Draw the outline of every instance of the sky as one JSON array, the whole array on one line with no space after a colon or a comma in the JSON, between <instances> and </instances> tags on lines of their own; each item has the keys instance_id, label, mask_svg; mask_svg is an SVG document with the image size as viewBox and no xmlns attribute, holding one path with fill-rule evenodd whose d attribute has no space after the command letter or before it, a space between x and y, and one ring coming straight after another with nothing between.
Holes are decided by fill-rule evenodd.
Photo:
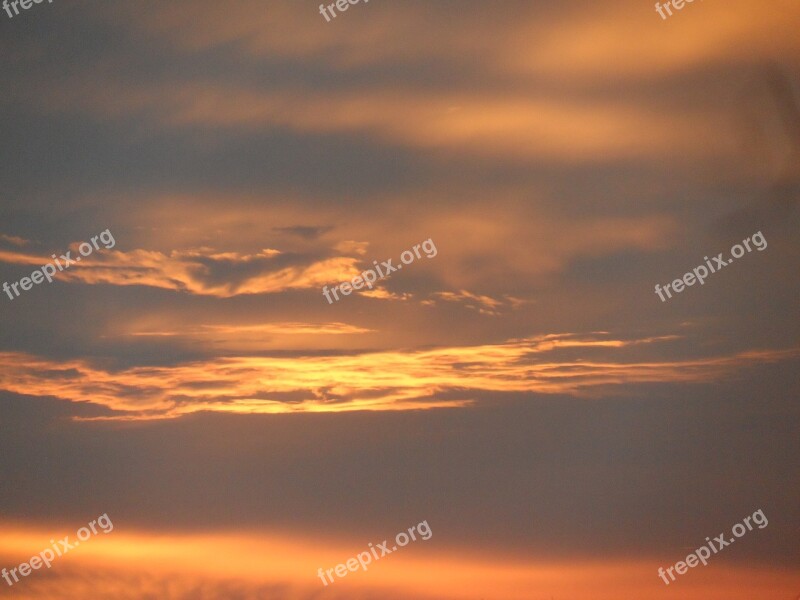
<instances>
[{"instance_id":1,"label":"sky","mask_svg":"<svg viewBox=\"0 0 800 600\"><path fill-rule=\"evenodd\" d=\"M800 596L800 243L800 6L793 0L692 2L663 19L649 2L415 0L358 2L332 17L306 1L55 0L0 12L0 284L0 442L0 567L10 571L102 515L112 523L45 567L0 583L0 596L27 599L292 600L345 599L495 600L797 600ZM759 510L769 520L667 585L657 574ZM432 533L341 577L323 573L423 522ZM361 290L339 285L390 261L395 270Z\"/></svg>"}]
</instances>

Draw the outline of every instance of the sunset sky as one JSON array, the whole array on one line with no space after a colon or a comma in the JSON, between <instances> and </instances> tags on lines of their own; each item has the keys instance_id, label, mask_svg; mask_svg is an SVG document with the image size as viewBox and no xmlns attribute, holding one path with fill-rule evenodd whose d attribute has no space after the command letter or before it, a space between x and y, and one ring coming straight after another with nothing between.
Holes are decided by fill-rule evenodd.
<instances>
[{"instance_id":1,"label":"sunset sky","mask_svg":"<svg viewBox=\"0 0 800 600\"><path fill-rule=\"evenodd\" d=\"M267 0L53 0L0 15L0 283L13 284L105 231L114 239L16 297L0 293L0 568L12 569L106 513L114 526L11 586L0 578L0 597L58 600L579 600L799 600L800 594L800 5L796 0L693 2L664 20L647 1L362 0L328 22L313 1ZM668 585L656 574L760 509L770 520ZM325 586L318 574L425 520L433 534ZM367 289L328 302L322 292L426 241L434 248ZM759 232L766 243L662 303L655 291Z\"/></svg>"}]
</instances>

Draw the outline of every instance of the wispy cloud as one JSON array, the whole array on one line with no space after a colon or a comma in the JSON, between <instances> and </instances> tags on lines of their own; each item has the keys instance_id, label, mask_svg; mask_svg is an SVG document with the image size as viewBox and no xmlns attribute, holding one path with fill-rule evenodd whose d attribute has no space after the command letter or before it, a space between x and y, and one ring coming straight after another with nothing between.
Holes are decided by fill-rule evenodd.
<instances>
[{"instance_id":1,"label":"wispy cloud","mask_svg":"<svg viewBox=\"0 0 800 600\"><path fill-rule=\"evenodd\" d=\"M0 234L0 241L6 242L15 246L22 246L29 245L30 241L18 236L13 236L4 234Z\"/></svg>"},{"instance_id":2,"label":"wispy cloud","mask_svg":"<svg viewBox=\"0 0 800 600\"><path fill-rule=\"evenodd\" d=\"M312 323L300 322L279 322L255 324L182 325L165 321L163 317L157 317L157 327L152 326L153 318L147 318L148 324L134 322L123 325L118 333L111 332L107 337L149 338L159 341L167 339L171 342L175 341L185 346L210 352L225 351L232 354L251 353L280 349L280 350L301 349L305 351L314 346L329 347L334 343L332 337L340 338L345 337L355 338L364 334L375 333L375 330L339 322Z\"/></svg>"},{"instance_id":3,"label":"wispy cloud","mask_svg":"<svg viewBox=\"0 0 800 600\"><path fill-rule=\"evenodd\" d=\"M530 302L522 299L507 295L497 299L487 295L476 294L463 289L456 292L439 292L432 294L436 300L422 300L422 305L434 305L438 300L446 302L458 303L470 309L475 310L482 314L495 316L501 314L501 311L520 307Z\"/></svg>"},{"instance_id":4,"label":"wispy cloud","mask_svg":"<svg viewBox=\"0 0 800 600\"><path fill-rule=\"evenodd\" d=\"M167 331L139 331L128 334L134 336L153 336L157 337L188 336L207 336L253 334L303 335L308 334L335 335L365 333L371 330L342 323L313 323L281 322L256 325L207 325Z\"/></svg>"},{"instance_id":5,"label":"wispy cloud","mask_svg":"<svg viewBox=\"0 0 800 600\"><path fill-rule=\"evenodd\" d=\"M783 360L797 355L797 351L751 351L730 356L664 361L627 361L615 352L634 345L658 343L660 338L623 340L602 336L549 335L494 344L402 352L394 351L355 353L350 355L274 357L266 356L225 357L171 366L137 367L120 370L106 369L87 360L54 361L21 353L3 353L0 369L0 389L20 394L96 404L116 412L112 418L169 418L202 411L245 413L334 412L358 410L402 410L469 405L472 393L530 392L544 394L580 394L607 386L637 383L710 381L750 365ZM602 357L568 358L556 353L569 349L585 352L604 350Z\"/></svg>"},{"instance_id":6,"label":"wispy cloud","mask_svg":"<svg viewBox=\"0 0 800 600\"><path fill-rule=\"evenodd\" d=\"M277 250L268 249L252 254L237 252L220 252L210 248L197 248L166 253L140 249L128 251L100 252L56 275L62 281L123 286L140 285L204 295L224 297L246 294L274 293L286 290L319 287L329 282L349 279L358 273L356 258L343 256L320 258L303 255L284 254ZM0 250L0 261L13 264L40 265L52 261L47 257Z\"/></svg>"}]
</instances>

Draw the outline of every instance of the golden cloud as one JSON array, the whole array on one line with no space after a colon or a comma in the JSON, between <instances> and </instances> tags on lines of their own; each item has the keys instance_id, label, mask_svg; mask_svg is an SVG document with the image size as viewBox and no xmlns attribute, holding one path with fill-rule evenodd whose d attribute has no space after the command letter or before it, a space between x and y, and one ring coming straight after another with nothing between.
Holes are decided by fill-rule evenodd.
<instances>
[{"instance_id":1,"label":"golden cloud","mask_svg":"<svg viewBox=\"0 0 800 600\"><path fill-rule=\"evenodd\" d=\"M505 343L411 351L380 351L328 356L251 356L223 357L169 366L134 367L120 370L104 368L84 359L56 361L15 352L0 353L0 389L23 395L55 398L76 403L92 403L117 412L112 418L131 419L172 418L202 411L249 413L336 412L360 410L384 411L466 406L475 394L488 392L584 395L622 384L667 382L690 383L714 380L759 363L781 361L798 355L796 350L752 351L729 356L668 361L632 362L614 354L629 346L657 343L670 338L623 340L600 336L579 337L569 333L512 340ZM561 358L547 355L568 349L588 352L604 350L604 358Z\"/></svg>"},{"instance_id":2,"label":"golden cloud","mask_svg":"<svg viewBox=\"0 0 800 600\"><path fill-rule=\"evenodd\" d=\"M282 253L273 249L265 249L255 254L232 252L217 252L210 247L166 253L139 249L128 251L102 251L96 252L56 274L57 279L88 284L129 285L141 285L197 294L224 297L246 294L276 293L287 290L320 287L330 282L350 279L360 272L356 267L358 258L339 256L288 266L273 266L273 259ZM52 262L48 257L24 254L10 251L0 251L0 261L14 264L41 265ZM230 273L233 268L254 265L250 272L237 276ZM213 271L215 267L226 270L226 275L214 278Z\"/></svg>"},{"instance_id":3,"label":"golden cloud","mask_svg":"<svg viewBox=\"0 0 800 600\"><path fill-rule=\"evenodd\" d=\"M428 546L421 539L392 554L371 562L367 571L355 571L324 586L317 570L329 569L368 549L366 541L349 539L323 539L269 532L172 533L123 530L118 522L113 532L96 536L54 561L50 570L35 570L14 585L13 596L22 600L82 600L88 597L122 600L156 597L167 600L201 597L212 600L273 598L283 600L304 600L321 594L338 600L417 599L424 600L478 600L488 598L526 600L532 597L590 597L596 600L640 599L660 600L666 591L656 573L661 557L610 557L602 561L581 558L540 560L491 552L469 552L440 546ZM682 600L749 600L753 598L790 597L797 589L797 569L778 569L765 566L741 567L713 564L680 582ZM0 523L0 556L8 566L26 561L47 547L57 529L59 540L71 527L23 527Z\"/></svg>"}]
</instances>

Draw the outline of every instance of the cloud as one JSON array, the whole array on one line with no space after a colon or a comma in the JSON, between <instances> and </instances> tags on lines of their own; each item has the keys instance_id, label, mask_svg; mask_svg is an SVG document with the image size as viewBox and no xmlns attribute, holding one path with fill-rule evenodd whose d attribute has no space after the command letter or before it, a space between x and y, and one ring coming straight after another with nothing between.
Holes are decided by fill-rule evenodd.
<instances>
[{"instance_id":1,"label":"cloud","mask_svg":"<svg viewBox=\"0 0 800 600\"><path fill-rule=\"evenodd\" d=\"M277 232L296 236L306 240L314 240L334 229L330 226L321 227L309 226L288 226L286 227L273 227L272 229Z\"/></svg>"},{"instance_id":2,"label":"cloud","mask_svg":"<svg viewBox=\"0 0 800 600\"><path fill-rule=\"evenodd\" d=\"M732 0L719 10L700 4L664 24L652 6L629 0L608 5L573 1L550 5L510 2L502 12L484 3L463 1L459 12L449 3L434 4L419 2L364 7L363 11L350 11L332 25L326 24L313 5L299 9L292 3L274 2L268 11L248 0L224 8L210 0L198 0L197 18L187 24L182 8L166 4L143 11L126 8L109 17L185 53L231 47L242 58L277 57L299 61L316 61L343 72L391 62L408 65L421 60L468 68L485 76L492 74L578 74L584 77L625 77L654 75L722 60L770 56L772 51L788 55L799 46L791 17L798 14L797 4L791 0L775 0L770 11L748 0ZM458 27L443 27L441 23L456 23ZM681 44L669 43L678 35Z\"/></svg>"},{"instance_id":3,"label":"cloud","mask_svg":"<svg viewBox=\"0 0 800 600\"><path fill-rule=\"evenodd\" d=\"M143 81L123 74L112 55L76 74L58 75L56 80L32 82L12 93L22 102L48 112L82 111L95 116L116 119L139 114L161 127L184 128L206 127L269 130L288 128L299 134L363 134L391 144L484 157L545 158L568 161L655 158L686 161L706 156L731 156L733 134L720 118L718 102L684 106L665 117L663 104L637 101L619 90L619 80L647 89L657 80L669 86L671 76L714 66L796 54L799 46L788 15L797 15L796 3L780 0L780 7L765 11L753 3L740 0L723 8L696 5L664 24L653 10L632 2L588 8L572 3L546 10L517 3L498 15L496 10L476 4L454 16L449 9L427 5L365 7L361 19L353 11L333 24L297 5L274 3L268 9L248 1L223 10L215 2L200 2L196 19L187 24L183 10L166 4L143 12L117 7L106 16L136 40L156 41L173 52L166 68L199 51L236 60L240 70L273 73L268 87L251 77L236 78L221 68ZM425 71L455 72L440 85L418 75L423 59ZM484 84L476 92L475 77ZM456 20L458 27L441 26ZM56 84L60 94L48 93ZM681 43L673 43L678 29Z\"/></svg>"},{"instance_id":4,"label":"cloud","mask_svg":"<svg viewBox=\"0 0 800 600\"><path fill-rule=\"evenodd\" d=\"M543 560L494 551L468 552L439 544L431 547L438 537L414 542L369 564L367 571L357 570L324 586L317 570L333 568L368 548L367 540L294 537L267 532L227 532L186 534L167 531L123 531L121 527L108 535L98 535L54 561L52 570L34 571L14 585L14 597L23 599L75 600L91 596L114 600L130 600L155 597L167 600L201 597L208 600L257 600L265 597L277 600L310 600L321 595L339 600L418 599L476 600L493 597L515 600L529 600L532 591L560 597L589 596L597 600L616 600L621 597L654 600L664 595L656 574L660 559L656 556L617 557L604 559ZM786 597L796 586L796 572L767 566L734 567L720 564L711 569L700 569L681 582L682 598L689 600L741 600L771 596ZM10 564L18 564L41 551L53 536L53 529L14 526L0 523L0 556ZM430 523L431 531L436 533L436 523ZM392 535L382 530L383 538Z\"/></svg>"},{"instance_id":5,"label":"cloud","mask_svg":"<svg viewBox=\"0 0 800 600\"><path fill-rule=\"evenodd\" d=\"M501 314L501 310L506 310L510 308L517 308L530 302L507 295L501 299L493 298L487 295L483 295L472 293L466 290L460 290L456 292L442 292L434 293L433 297L439 300L447 302L459 303L470 309L475 310L482 314L494 316ZM425 300L421 302L424 305L434 305L436 300Z\"/></svg>"},{"instance_id":6,"label":"cloud","mask_svg":"<svg viewBox=\"0 0 800 600\"><path fill-rule=\"evenodd\" d=\"M164 336L168 337L175 336L214 336L230 334L236 336L243 334L264 334L303 335L308 334L335 335L365 333L371 330L342 323L322 323L318 324L310 323L282 322L257 325L205 325L170 331L139 331L128 334L135 336Z\"/></svg>"},{"instance_id":7,"label":"cloud","mask_svg":"<svg viewBox=\"0 0 800 600\"><path fill-rule=\"evenodd\" d=\"M224 350L234 353L250 353L271 349L287 350L296 348L306 350L314 346L329 347L332 342L331 337L356 337L371 333L376 333L376 330L338 322L313 323L288 321L257 324L212 324L204 325L176 324L175 319L168 316L155 317L148 315L142 319L111 326L115 331L109 333L105 337L151 338L160 342L166 339L177 341L194 350L200 349L215 353ZM341 347L341 340L336 340L337 347Z\"/></svg>"},{"instance_id":8,"label":"cloud","mask_svg":"<svg viewBox=\"0 0 800 600\"><path fill-rule=\"evenodd\" d=\"M638 340L621 340L598 335L586 337L563 334L511 340L504 343L401 352L389 351L320 356L250 356L224 357L169 366L108 369L81 358L59 362L12 351L1 354L0 389L18 394L92 403L115 412L114 418L146 419L176 417L202 411L247 413L335 412L358 410L402 410L465 406L471 403L471 394L524 392L546 394L574 394L601 393L605 388L635 383L711 381L731 374L749 365L783 360L797 355L797 350L751 351L728 356L667 361L627 361L617 354L627 347L657 343L671 338L646 338ZM601 348L604 354L590 358L561 355L565 351L597 352Z\"/></svg>"},{"instance_id":9,"label":"cloud","mask_svg":"<svg viewBox=\"0 0 800 600\"><path fill-rule=\"evenodd\" d=\"M332 281L348 280L358 273L356 258L343 256L324 258L285 254L273 249L265 249L253 254L237 252L219 252L209 247L165 253L140 249L127 251L96 252L56 276L63 281L96 285L101 284L122 286L141 285L201 295L227 297L244 294L276 293L287 290L320 287ZM42 265L53 261L46 257L0 250L0 261L12 264Z\"/></svg>"},{"instance_id":10,"label":"cloud","mask_svg":"<svg viewBox=\"0 0 800 600\"><path fill-rule=\"evenodd\" d=\"M368 242L362 242L351 240L346 240L337 244L335 248L337 251L348 254L352 254L365 255L367 251L369 244Z\"/></svg>"},{"instance_id":11,"label":"cloud","mask_svg":"<svg viewBox=\"0 0 800 600\"><path fill-rule=\"evenodd\" d=\"M0 234L0 241L6 242L15 246L22 246L29 245L30 241L18 236L12 236L4 234Z\"/></svg>"},{"instance_id":12,"label":"cloud","mask_svg":"<svg viewBox=\"0 0 800 600\"><path fill-rule=\"evenodd\" d=\"M277 237L257 224L271 217L268 210L247 206L248 198L231 196L229 213L208 214L204 196L197 199L196 214L181 217L181 227L147 228L157 215L172 215L186 205L187 198L150 198L132 236L117 235L120 245L112 251L99 250L55 276L62 281L92 285L147 286L198 295L225 298L244 295L277 293L291 290L318 289L352 279L373 265L373 261L392 257L396 265L400 253L413 241L434 238L439 252L434 259L416 260L411 274L379 281L378 286L390 285L388 290L361 291L360 297L405 299L420 291L441 295L439 300L467 300L466 294L485 311L496 312L494 294L452 291L482 287L508 293L509 281L544 279L564 271L575 259L610 255L623 251L654 253L672 245L678 227L674 219L664 215L588 218L548 214L534 203L522 208L514 198L498 198L502 211L489 220L478 203L467 202L454 213L450 207L420 207L418 212L403 216L409 210L387 209L378 219L374 215L354 216L351 221L336 225L337 235L321 238L315 234L333 229L334 224L314 227L312 237L292 235L290 240L271 239L280 249L252 246L265 237ZM52 261L49 256L16 250L0 250L0 262L40 266ZM213 226L215 247L201 244ZM360 241L356 236L371 227L370 241ZM324 217L331 224L343 219L332 211ZM413 277L428 277L424 287L419 289ZM141 245L133 250L120 249L126 241ZM382 203L392 206L394 198L384 196ZM433 204L435 193L423 194ZM305 217L308 210L299 208L296 213ZM406 225L399 231L396 224L401 219ZM77 243L68 246L77 256ZM519 240L511 248L508 239ZM280 219L291 218L282 212Z\"/></svg>"},{"instance_id":13,"label":"cloud","mask_svg":"<svg viewBox=\"0 0 800 600\"><path fill-rule=\"evenodd\" d=\"M387 144L480 157L528 159L533 158L583 162L661 156L696 159L713 152L730 155L731 135L721 129L699 141L693 133L706 127L709 115L698 112L674 114L669 121L661 119L658 107L635 105L611 99L595 100L557 98L545 93L488 91L480 95L466 95L462 92L413 89L401 93L387 88L337 90L322 94L312 89L261 89L239 84L204 81L146 84L118 81L100 91L95 77L63 83L74 88L68 99L57 104L44 93L21 100L48 113L61 113L70 107L108 120L142 114L160 128L183 129L208 128L263 131L287 128L300 135L365 135Z\"/></svg>"}]
</instances>

